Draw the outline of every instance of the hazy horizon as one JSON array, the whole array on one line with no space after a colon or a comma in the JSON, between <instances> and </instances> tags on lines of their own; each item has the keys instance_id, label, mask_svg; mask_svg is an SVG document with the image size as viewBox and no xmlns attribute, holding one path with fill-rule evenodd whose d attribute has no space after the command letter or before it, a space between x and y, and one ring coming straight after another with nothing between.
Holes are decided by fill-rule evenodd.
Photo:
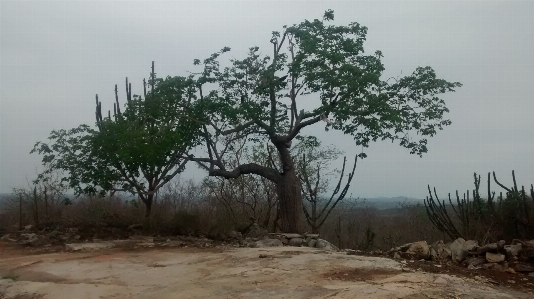
<instances>
[{"instance_id":1,"label":"hazy horizon","mask_svg":"<svg viewBox=\"0 0 534 299\"><path fill-rule=\"evenodd\" d=\"M473 172L482 175L481 193L485 194L487 172L495 171L499 180L509 187L512 183L511 171L515 170L517 182L529 189L534 180L533 143L527 140L534 123L533 112L534 50L534 2L506 1L331 1L315 2L231 1L159 2L1 1L0 8L0 193L9 193L13 187L25 187L40 169L40 156L28 154L36 141L45 141L52 129L70 129L83 123L94 125L94 96L98 93L105 111L113 108L114 85L118 83L120 101L124 103L124 78L129 77L134 93L141 94L142 79L148 76L151 61L155 61L157 77L184 75L193 69L193 59L206 57L225 46L233 48L226 58L241 58L250 46L257 46L268 52L271 32L307 19L321 18L325 10L334 9L336 24L347 24L354 21L368 27L366 53L382 50L385 78L409 74L419 66L431 66L440 78L464 84L456 92L443 95L450 112L447 116L453 123L428 141L429 152L421 158L390 142L374 142L365 151L368 157L359 161L348 197L400 197L423 198L428 194L427 184L436 188L439 194L474 188ZM316 134L325 145L333 144L345 152L349 161L362 148L356 148L351 137L338 132L325 132L321 125L304 129L304 134ZM191 163L182 177L199 181L207 174ZM503 191L492 182L492 189L497 192ZM333 166L341 167L341 158Z\"/></svg>"}]
</instances>

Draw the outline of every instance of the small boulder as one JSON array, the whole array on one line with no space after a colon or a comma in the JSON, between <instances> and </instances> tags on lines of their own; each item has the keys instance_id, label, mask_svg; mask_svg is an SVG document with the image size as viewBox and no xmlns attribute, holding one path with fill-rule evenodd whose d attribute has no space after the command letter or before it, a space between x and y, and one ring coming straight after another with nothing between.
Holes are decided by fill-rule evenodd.
<instances>
[{"instance_id":1,"label":"small boulder","mask_svg":"<svg viewBox=\"0 0 534 299\"><path fill-rule=\"evenodd\" d=\"M253 223L249 229L249 231L247 235L248 238L262 238L268 235L268 231L264 229L260 228L260 227L257 223Z\"/></svg>"},{"instance_id":2,"label":"small boulder","mask_svg":"<svg viewBox=\"0 0 534 299\"><path fill-rule=\"evenodd\" d=\"M511 268L508 268L504 271L511 274L516 274L516 271L515 270Z\"/></svg>"},{"instance_id":3,"label":"small boulder","mask_svg":"<svg viewBox=\"0 0 534 299\"><path fill-rule=\"evenodd\" d=\"M87 251L106 249L115 247L115 244L111 242L103 242L99 243L78 243L66 244L65 246L67 251L80 251L89 250Z\"/></svg>"},{"instance_id":4,"label":"small boulder","mask_svg":"<svg viewBox=\"0 0 534 299\"><path fill-rule=\"evenodd\" d=\"M136 240L128 239L125 239L121 240L111 240L110 242L114 244L114 246L119 247L133 247L138 241Z\"/></svg>"},{"instance_id":5,"label":"small boulder","mask_svg":"<svg viewBox=\"0 0 534 299\"><path fill-rule=\"evenodd\" d=\"M462 238L457 239L451 243L450 248L451 252L452 260L459 263L463 261L466 257L468 252L464 246L466 241Z\"/></svg>"},{"instance_id":6,"label":"small boulder","mask_svg":"<svg viewBox=\"0 0 534 299\"><path fill-rule=\"evenodd\" d=\"M293 246L298 247L303 246L301 245L305 244L305 240L302 238L298 237L296 238L291 238L289 241L289 246Z\"/></svg>"},{"instance_id":7,"label":"small boulder","mask_svg":"<svg viewBox=\"0 0 534 299\"><path fill-rule=\"evenodd\" d=\"M478 255L483 254L489 251L496 251L500 248L499 247L498 243L490 243L478 248L476 252Z\"/></svg>"},{"instance_id":8,"label":"small boulder","mask_svg":"<svg viewBox=\"0 0 534 299\"><path fill-rule=\"evenodd\" d=\"M519 264L515 266L514 269L516 272L534 272L534 267L527 265L521 264Z\"/></svg>"},{"instance_id":9,"label":"small boulder","mask_svg":"<svg viewBox=\"0 0 534 299\"><path fill-rule=\"evenodd\" d=\"M512 259L517 259L520 252L521 252L522 248L522 244L520 242L519 244L511 245L505 245L504 248L505 251L507 256Z\"/></svg>"},{"instance_id":10,"label":"small boulder","mask_svg":"<svg viewBox=\"0 0 534 299\"><path fill-rule=\"evenodd\" d=\"M521 250L519 258L521 260L534 260L534 240L528 240L530 241L526 241L522 242L523 244L522 250Z\"/></svg>"},{"instance_id":11,"label":"small boulder","mask_svg":"<svg viewBox=\"0 0 534 299\"><path fill-rule=\"evenodd\" d=\"M416 256L416 257L426 259L430 257L430 250L428 245L426 241L418 241L420 242L415 242L410 246L406 252L408 254Z\"/></svg>"},{"instance_id":12,"label":"small boulder","mask_svg":"<svg viewBox=\"0 0 534 299\"><path fill-rule=\"evenodd\" d=\"M282 242L280 240L276 239L266 239L262 240L259 240L252 244L254 248L255 247L257 248L274 247L278 247L283 246Z\"/></svg>"},{"instance_id":13,"label":"small boulder","mask_svg":"<svg viewBox=\"0 0 534 299\"><path fill-rule=\"evenodd\" d=\"M25 234L20 234L20 237L26 240L30 240L38 237L37 236L35 233L23 233Z\"/></svg>"},{"instance_id":14,"label":"small boulder","mask_svg":"<svg viewBox=\"0 0 534 299\"><path fill-rule=\"evenodd\" d=\"M129 239L140 242L145 242L152 243L154 242L154 238L150 236L134 235L132 236L130 236ZM93 241L96 241L94 238Z\"/></svg>"},{"instance_id":15,"label":"small boulder","mask_svg":"<svg viewBox=\"0 0 534 299\"><path fill-rule=\"evenodd\" d=\"M141 230L143 229L143 225L141 224L133 224L129 226L128 229L129 230L133 231L134 230Z\"/></svg>"},{"instance_id":16,"label":"small boulder","mask_svg":"<svg viewBox=\"0 0 534 299\"><path fill-rule=\"evenodd\" d=\"M319 234L304 234L304 235L306 238L317 239L319 238Z\"/></svg>"},{"instance_id":17,"label":"small boulder","mask_svg":"<svg viewBox=\"0 0 534 299\"><path fill-rule=\"evenodd\" d=\"M315 248L326 250L329 250L338 251L338 248L329 242L325 240L321 239L317 239L317 241L315 245Z\"/></svg>"},{"instance_id":18,"label":"small boulder","mask_svg":"<svg viewBox=\"0 0 534 299\"><path fill-rule=\"evenodd\" d=\"M431 250L432 249L430 253L433 260L437 260L446 259L450 257L451 255L450 244L445 244L442 240L434 242L431 246Z\"/></svg>"},{"instance_id":19,"label":"small boulder","mask_svg":"<svg viewBox=\"0 0 534 299\"><path fill-rule=\"evenodd\" d=\"M468 258L463 262L469 266L476 267L477 267L485 263L486 263L486 259L483 257L477 256L479 257L474 257Z\"/></svg>"},{"instance_id":20,"label":"small boulder","mask_svg":"<svg viewBox=\"0 0 534 299\"><path fill-rule=\"evenodd\" d=\"M498 249L502 249L503 248L505 244L505 240L499 240L497 243Z\"/></svg>"},{"instance_id":21,"label":"small boulder","mask_svg":"<svg viewBox=\"0 0 534 299\"><path fill-rule=\"evenodd\" d=\"M466 251L472 252L477 251L475 250L479 248L478 243L476 240L467 240L466 242L465 240L464 247Z\"/></svg>"},{"instance_id":22,"label":"small boulder","mask_svg":"<svg viewBox=\"0 0 534 299\"><path fill-rule=\"evenodd\" d=\"M31 246L42 246L50 243L50 241L47 237L43 235L39 235L32 233L28 233L26 234L22 234L20 235L22 239L24 239L19 242L20 245Z\"/></svg>"},{"instance_id":23,"label":"small boulder","mask_svg":"<svg viewBox=\"0 0 534 299\"><path fill-rule=\"evenodd\" d=\"M438 258L438 256L435 249L431 247L430 250L430 258L433 260L437 260Z\"/></svg>"},{"instance_id":24,"label":"small boulder","mask_svg":"<svg viewBox=\"0 0 534 299\"><path fill-rule=\"evenodd\" d=\"M16 242L16 241L10 234L6 234L1 237L0 238L1 241L5 241Z\"/></svg>"},{"instance_id":25,"label":"small boulder","mask_svg":"<svg viewBox=\"0 0 534 299\"><path fill-rule=\"evenodd\" d=\"M312 239L307 243L308 247L312 247L312 248L316 246L317 241L316 239Z\"/></svg>"},{"instance_id":26,"label":"small boulder","mask_svg":"<svg viewBox=\"0 0 534 299\"><path fill-rule=\"evenodd\" d=\"M299 234L293 233L281 233L283 234L279 234L282 236L289 239L296 238L303 238L303 236Z\"/></svg>"},{"instance_id":27,"label":"small boulder","mask_svg":"<svg viewBox=\"0 0 534 299\"><path fill-rule=\"evenodd\" d=\"M492 263L499 263L504 261L505 260L505 256L503 254L488 252L486 252L486 258L487 262Z\"/></svg>"},{"instance_id":28,"label":"small boulder","mask_svg":"<svg viewBox=\"0 0 534 299\"><path fill-rule=\"evenodd\" d=\"M232 230L228 233L228 237L231 239L242 239L242 235L241 232L235 231L236 230Z\"/></svg>"},{"instance_id":29,"label":"small boulder","mask_svg":"<svg viewBox=\"0 0 534 299\"><path fill-rule=\"evenodd\" d=\"M409 243L402 245L398 247L397 247L395 251L400 251L404 252L410 248L410 246L414 243Z\"/></svg>"},{"instance_id":30,"label":"small boulder","mask_svg":"<svg viewBox=\"0 0 534 299\"><path fill-rule=\"evenodd\" d=\"M437 277L434 281L435 284L442 285L447 285L448 283L448 281L443 277Z\"/></svg>"},{"instance_id":31,"label":"small boulder","mask_svg":"<svg viewBox=\"0 0 534 299\"><path fill-rule=\"evenodd\" d=\"M509 268L497 263L484 263L486 264L482 264L481 267L488 270L500 271L502 272Z\"/></svg>"}]
</instances>

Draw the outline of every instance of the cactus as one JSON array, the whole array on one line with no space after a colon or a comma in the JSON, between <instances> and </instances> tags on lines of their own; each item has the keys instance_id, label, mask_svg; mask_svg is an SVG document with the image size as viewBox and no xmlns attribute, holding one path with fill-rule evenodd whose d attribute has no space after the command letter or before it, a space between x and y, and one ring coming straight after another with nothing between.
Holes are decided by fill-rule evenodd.
<instances>
[{"instance_id":1,"label":"cactus","mask_svg":"<svg viewBox=\"0 0 534 299\"><path fill-rule=\"evenodd\" d=\"M429 194L424 201L425 208L428 216L430 220L437 229L445 233L452 239L454 239L460 236L460 234L449 216L446 208L445 201L439 201L435 188L434 187L434 192L436 199L432 198L432 194L429 184L428 187ZM449 192L449 201L451 202L451 206L453 207ZM456 214L458 214L455 209ZM458 195L458 191L456 194Z\"/></svg>"},{"instance_id":2,"label":"cactus","mask_svg":"<svg viewBox=\"0 0 534 299\"><path fill-rule=\"evenodd\" d=\"M532 236L534 228L530 218L531 205L529 203L524 186L519 190L516 180L514 171L512 171L513 186L509 188L497 180L495 172L493 172L493 177L496 184L507 191L504 197L501 191L496 203L495 200L495 192L491 192L491 173L488 173L487 199L483 199L480 195L479 191L481 179L480 175L474 174L474 180L475 188L472 192L472 201L470 197L469 190L465 193L462 200L456 190L456 204L453 203L449 192L449 200L450 208L454 211L457 221L450 219L445 201L439 201L434 187L435 200L428 185L429 195L424 202L428 217L437 229L445 233L452 239L460 237L467 239L476 239L485 241L491 233L496 238L522 238ZM531 184L530 196L534 199L534 185ZM457 224L461 224L461 230L457 229Z\"/></svg>"}]
</instances>

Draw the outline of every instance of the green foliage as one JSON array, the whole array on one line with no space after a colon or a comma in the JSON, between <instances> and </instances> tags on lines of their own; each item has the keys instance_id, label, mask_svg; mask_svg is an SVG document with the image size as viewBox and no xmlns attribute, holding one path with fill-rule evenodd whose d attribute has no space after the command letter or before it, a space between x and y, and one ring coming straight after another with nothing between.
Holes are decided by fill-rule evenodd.
<instances>
[{"instance_id":1,"label":"green foliage","mask_svg":"<svg viewBox=\"0 0 534 299\"><path fill-rule=\"evenodd\" d=\"M50 143L37 142L31 152L43 155L42 162L45 167L44 172L38 176L38 180L44 179L49 172L61 170L64 175L61 181L78 194L88 194L103 193L114 190L140 194L154 192L184 169L185 163L184 157L191 148L197 145L201 127L200 122L202 116L200 106L196 101L194 80L190 77L169 77L162 79L153 77L148 83L154 88L144 97L134 95L132 100L129 95L123 114L118 108L118 99L114 117L98 118L100 104L97 97L97 130L85 124L69 130L53 130L49 137Z\"/></svg>"},{"instance_id":2,"label":"green foliage","mask_svg":"<svg viewBox=\"0 0 534 299\"><path fill-rule=\"evenodd\" d=\"M43 155L42 162L45 169L38 177L36 181L44 180L48 172L59 170L69 175L61 177L61 182L69 188L73 188L76 194L89 193L97 193L96 187L99 186L105 190L109 190L113 182L110 178L115 174L107 168L104 161L100 159L99 154L96 150L91 147L91 137L99 133L85 124L78 127L68 130L63 129L59 130L53 130L47 138L52 141L50 145L42 142L37 142L31 152L32 154L36 152Z\"/></svg>"},{"instance_id":3,"label":"green foliage","mask_svg":"<svg viewBox=\"0 0 534 299\"><path fill-rule=\"evenodd\" d=\"M284 26L282 32L273 31L271 37L272 55L263 54L258 47L251 47L246 57L239 59L230 59L230 66L221 67L220 56L230 50L227 46L204 60L196 59L193 64L204 67L197 75L200 98L206 113L210 115L210 120L204 129L205 144L208 157L192 158L213 177L236 178L245 174L258 175L269 180L277 185L280 207L281 230L295 232L298 228L302 196L293 156L290 152L294 139L302 141L299 137L303 128L326 121L325 130L336 129L355 138L356 145L368 146L370 142L380 140L398 141L400 145L421 156L427 151L427 138L452 123L444 117L448 110L443 100L437 96L443 93L453 91L462 84L456 82L452 83L438 78L430 67L419 67L410 75L399 79L392 84L382 79L384 68L381 61L382 54L379 50L369 56L365 54L363 45L366 39L367 28L355 22L345 25L333 25L334 12L328 9L321 20L306 21L290 26ZM235 165L230 165L224 156L248 142L256 142L266 149L267 155L259 156L264 163L260 164L253 160L241 161ZM303 103L308 109L298 109ZM362 153L358 157L364 158L366 154ZM210 89L207 94L202 89ZM315 142L310 138L305 142Z\"/></svg>"},{"instance_id":4,"label":"green foliage","mask_svg":"<svg viewBox=\"0 0 534 299\"><path fill-rule=\"evenodd\" d=\"M339 130L354 137L357 145L367 146L371 141L386 140L397 141L413 154L421 155L427 151L427 136L433 136L444 127L452 123L443 117L448 111L443 100L437 95L453 91L462 84L449 82L437 78L431 67L418 67L411 75L398 79L393 85L381 79L384 68L381 62L382 54L379 50L371 55L365 55L363 46L366 39L367 28L355 22L345 26L337 26L329 23L334 20L334 11L327 10L322 20L305 21L299 24L284 28L283 34L275 31L272 36L273 56L262 55L258 47L250 48L248 56L242 60L230 59L231 66L220 69L218 59L229 47L214 54L202 63L197 59L194 64L205 66L199 82L218 83L219 90L212 91L208 97L216 120L216 131L220 133L241 125L239 135L252 141L259 141L266 137L285 136L288 141L298 135L303 127L317 123L322 119L329 119L325 129ZM308 112L296 110L297 99L307 101L307 94L320 99L320 105ZM288 51L282 48L284 41L288 41Z\"/></svg>"}]
</instances>

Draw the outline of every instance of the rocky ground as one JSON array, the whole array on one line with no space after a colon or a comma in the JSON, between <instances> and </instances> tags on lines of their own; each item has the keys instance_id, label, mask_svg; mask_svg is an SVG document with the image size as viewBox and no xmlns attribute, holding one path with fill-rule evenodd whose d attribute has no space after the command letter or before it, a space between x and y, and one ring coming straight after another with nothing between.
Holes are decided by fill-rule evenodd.
<instances>
[{"instance_id":1,"label":"rocky ground","mask_svg":"<svg viewBox=\"0 0 534 299\"><path fill-rule=\"evenodd\" d=\"M512 240L508 245L504 240L479 246L476 241L459 238L447 244L440 240L430 245L425 241L414 242L394 248L387 252L379 252L375 254L393 257L394 259L411 261L427 270L448 271L466 277L483 277L491 283L513 287L520 287L529 289L534 287L534 240Z\"/></svg>"},{"instance_id":2,"label":"rocky ground","mask_svg":"<svg viewBox=\"0 0 534 299\"><path fill-rule=\"evenodd\" d=\"M533 293L526 289L515 290L488 282L484 279L461 277L448 274L425 271L421 264L415 264L379 257L348 255L344 252L328 251L305 247L238 248L225 246L202 248L193 247L138 249L134 250L119 248L80 252L65 252L34 254L3 246L0 264L0 275L7 278L0 280L0 298L232 298L533 298Z\"/></svg>"},{"instance_id":3,"label":"rocky ground","mask_svg":"<svg viewBox=\"0 0 534 299\"><path fill-rule=\"evenodd\" d=\"M245 238L236 232L221 242L204 238L183 236L167 237L148 237L129 232L119 239L110 235L84 235L73 228L60 231L39 231L29 227L22 231L5 235L0 238L0 299L15 298L21 299L34 298L534 298L534 275L530 274L528 260L531 254L530 241L516 241L508 246L502 242L480 246L473 241L457 240L451 243L436 242L430 245L423 241L407 244L385 252L364 253L352 250L340 250L317 235L271 234L258 230L250 232Z\"/></svg>"}]
</instances>

